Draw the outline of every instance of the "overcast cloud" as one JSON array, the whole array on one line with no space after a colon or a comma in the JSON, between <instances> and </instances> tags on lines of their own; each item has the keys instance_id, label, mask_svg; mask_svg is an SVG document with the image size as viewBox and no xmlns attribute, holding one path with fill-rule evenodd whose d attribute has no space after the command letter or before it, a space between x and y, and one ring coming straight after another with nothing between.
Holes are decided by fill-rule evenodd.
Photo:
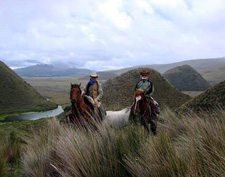
<instances>
[{"instance_id":1,"label":"overcast cloud","mask_svg":"<svg viewBox=\"0 0 225 177\"><path fill-rule=\"evenodd\" d=\"M42 63L51 64L62 67L79 67L97 70L115 69L125 67L144 64L157 64L173 62L190 59L220 57L225 56L225 0L38 0L6 0L8 1L0 0L0 59L11 67L22 67Z\"/></svg>"}]
</instances>

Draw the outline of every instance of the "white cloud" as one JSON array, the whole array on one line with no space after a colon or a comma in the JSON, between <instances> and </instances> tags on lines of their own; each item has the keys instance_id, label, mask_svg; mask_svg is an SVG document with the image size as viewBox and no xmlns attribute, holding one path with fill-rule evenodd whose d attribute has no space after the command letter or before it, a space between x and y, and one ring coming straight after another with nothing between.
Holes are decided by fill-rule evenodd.
<instances>
[{"instance_id":1,"label":"white cloud","mask_svg":"<svg viewBox=\"0 0 225 177\"><path fill-rule=\"evenodd\" d=\"M146 2L148 1L142 0L136 0L137 6L144 10L146 12L151 15L154 13L154 9L151 7L150 3Z\"/></svg>"},{"instance_id":2,"label":"white cloud","mask_svg":"<svg viewBox=\"0 0 225 177\"><path fill-rule=\"evenodd\" d=\"M121 0L98 0L92 1L88 0L80 1L82 0L73 1L47 0L44 2L40 0L32 1L22 0L20 1L12 0L0 2L0 58L5 62L14 67L23 65L25 66L35 64L26 60L31 60L64 66L59 62L63 62L69 66L75 66L92 68L93 67L97 70L117 68L141 64L160 63L172 62L187 59L216 57L225 56L225 52L223 48L225 44L224 22L225 16L224 12L225 8L225 0Z\"/></svg>"},{"instance_id":3,"label":"white cloud","mask_svg":"<svg viewBox=\"0 0 225 177\"><path fill-rule=\"evenodd\" d=\"M108 18L109 20L113 22L113 23L118 29L125 30L129 28L132 21L132 19L127 15L125 11L122 11L123 1L121 0L108 0L110 1L106 1L106 2L99 5L99 8L102 13L104 17Z\"/></svg>"},{"instance_id":4,"label":"white cloud","mask_svg":"<svg viewBox=\"0 0 225 177\"><path fill-rule=\"evenodd\" d=\"M89 68L93 70L98 70L100 71L105 70L109 70L122 68L124 67L123 62L123 58L115 58L111 59L106 61L107 60L101 60L87 61L84 66L85 68ZM114 63L114 65L111 64Z\"/></svg>"},{"instance_id":5,"label":"white cloud","mask_svg":"<svg viewBox=\"0 0 225 177\"><path fill-rule=\"evenodd\" d=\"M45 57L42 57L41 62L45 64L50 64L51 60L51 58L47 56L43 56Z\"/></svg>"}]
</instances>

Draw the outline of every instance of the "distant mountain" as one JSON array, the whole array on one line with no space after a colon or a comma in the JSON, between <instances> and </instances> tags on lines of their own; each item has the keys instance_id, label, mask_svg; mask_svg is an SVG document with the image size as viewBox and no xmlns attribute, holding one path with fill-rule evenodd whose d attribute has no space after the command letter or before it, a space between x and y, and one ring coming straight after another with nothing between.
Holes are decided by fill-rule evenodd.
<instances>
[{"instance_id":1,"label":"distant mountain","mask_svg":"<svg viewBox=\"0 0 225 177\"><path fill-rule=\"evenodd\" d=\"M212 111L215 107L219 107L225 109L225 81L222 82L214 86L196 97L187 102L181 106L178 110L180 112L186 112L193 111L197 113L200 111Z\"/></svg>"},{"instance_id":2,"label":"distant mountain","mask_svg":"<svg viewBox=\"0 0 225 177\"><path fill-rule=\"evenodd\" d=\"M57 105L51 102L49 102L43 97L27 83L12 70L6 65L2 62L0 60L0 114L4 114L17 112L38 111L52 109L57 107Z\"/></svg>"},{"instance_id":3,"label":"distant mountain","mask_svg":"<svg viewBox=\"0 0 225 177\"><path fill-rule=\"evenodd\" d=\"M194 69L191 66L187 65L182 65L184 66L179 66L169 70L164 73L163 75L173 86L182 91L202 91L207 90L210 86L210 84Z\"/></svg>"},{"instance_id":4,"label":"distant mountain","mask_svg":"<svg viewBox=\"0 0 225 177\"><path fill-rule=\"evenodd\" d=\"M151 68L161 73L162 74L168 70L176 67L184 65L188 65L195 69L198 72L202 74L203 78L205 78L208 82L213 84L216 83L223 81L223 78L221 78L221 75L225 75L225 70L221 70L220 68L225 67L225 57L221 58L202 59L190 60L189 60L178 62L167 64L159 64L147 65L135 66L121 69L115 70L100 71L103 76L106 73L111 73L110 75L108 74L106 75L108 76L105 80L114 78L116 74L116 76L117 76L130 70L138 68L143 67ZM207 73L211 73L210 72L212 73L208 75ZM214 80L209 80L212 79Z\"/></svg>"},{"instance_id":5,"label":"distant mountain","mask_svg":"<svg viewBox=\"0 0 225 177\"><path fill-rule=\"evenodd\" d=\"M219 58L203 59L189 60L178 62L167 64L163 64L149 65L145 65L145 66L156 70L161 73L163 73L170 69L177 67L177 66L188 65L195 69L195 70L199 72L201 71L208 70L212 70L220 67L225 66L225 57L221 58Z\"/></svg>"},{"instance_id":6,"label":"distant mountain","mask_svg":"<svg viewBox=\"0 0 225 177\"><path fill-rule=\"evenodd\" d=\"M104 93L103 95L102 102L107 110L120 110L131 105L133 102L134 89L136 84L140 79L139 74L140 76L140 71L144 69L142 68L138 68L140 69L134 69L122 74L121 75L107 81L103 84L103 89ZM153 96L157 102L161 105L161 107L165 106L165 105L173 109L177 108L187 101L191 99L189 96L184 94L172 86L171 85L161 74L154 70L147 68L147 69L150 73L150 80L154 83L155 91L154 95Z\"/></svg>"},{"instance_id":7,"label":"distant mountain","mask_svg":"<svg viewBox=\"0 0 225 177\"><path fill-rule=\"evenodd\" d=\"M218 84L219 83L225 80L225 66L221 66L221 67L210 70L205 70L200 72L201 75L212 85Z\"/></svg>"},{"instance_id":8,"label":"distant mountain","mask_svg":"<svg viewBox=\"0 0 225 177\"><path fill-rule=\"evenodd\" d=\"M114 73L109 71L105 71L103 72L97 72L98 76L99 74L98 80L107 80L113 78L117 76L118 75ZM90 78L90 74L86 74L84 75L83 75L77 77L81 80L88 80Z\"/></svg>"},{"instance_id":9,"label":"distant mountain","mask_svg":"<svg viewBox=\"0 0 225 177\"><path fill-rule=\"evenodd\" d=\"M36 65L27 67L13 70L18 74L22 76L31 76L40 77L44 77L65 76L69 76L84 73L89 73L92 71L87 69L71 68L63 69L57 68L51 65L43 64L38 64Z\"/></svg>"}]
</instances>

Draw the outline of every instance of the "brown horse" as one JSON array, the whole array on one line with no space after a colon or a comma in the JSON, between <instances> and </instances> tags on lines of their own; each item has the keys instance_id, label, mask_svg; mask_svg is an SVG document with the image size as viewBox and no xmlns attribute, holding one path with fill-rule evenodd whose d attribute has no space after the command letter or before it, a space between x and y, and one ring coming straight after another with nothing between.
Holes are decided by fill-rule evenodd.
<instances>
[{"instance_id":1,"label":"brown horse","mask_svg":"<svg viewBox=\"0 0 225 177\"><path fill-rule=\"evenodd\" d=\"M156 127L157 129L156 122L156 116L154 108L155 107L153 102L150 98L145 95L146 90L138 89L135 91L134 99L135 99L134 103L131 108L129 119L131 121L135 123L137 123L137 120L139 120L142 126L143 125L148 134L149 132L149 123L151 126L151 130L153 134L156 134Z\"/></svg>"},{"instance_id":2,"label":"brown horse","mask_svg":"<svg viewBox=\"0 0 225 177\"><path fill-rule=\"evenodd\" d=\"M71 84L70 99L71 100L72 112L66 116L67 123L68 122L72 122L73 124L87 128L88 127L92 128L97 129L97 125L96 123L98 122L96 118L93 113L94 109L93 105L91 103L87 104L85 102L84 97L81 96L81 90L80 88L81 84Z\"/></svg>"}]
</instances>

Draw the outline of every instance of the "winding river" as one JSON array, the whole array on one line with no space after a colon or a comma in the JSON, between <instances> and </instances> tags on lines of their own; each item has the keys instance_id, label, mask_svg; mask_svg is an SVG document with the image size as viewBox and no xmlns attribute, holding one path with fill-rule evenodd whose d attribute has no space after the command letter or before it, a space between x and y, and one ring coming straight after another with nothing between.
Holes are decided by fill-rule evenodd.
<instances>
[{"instance_id":1,"label":"winding river","mask_svg":"<svg viewBox=\"0 0 225 177\"><path fill-rule=\"evenodd\" d=\"M36 120L42 118L52 117L60 114L63 112L64 112L62 108L62 106L58 105L59 106L55 109L43 112L39 112L31 113L16 115L7 117L5 119L6 122L14 121L27 120Z\"/></svg>"}]
</instances>

